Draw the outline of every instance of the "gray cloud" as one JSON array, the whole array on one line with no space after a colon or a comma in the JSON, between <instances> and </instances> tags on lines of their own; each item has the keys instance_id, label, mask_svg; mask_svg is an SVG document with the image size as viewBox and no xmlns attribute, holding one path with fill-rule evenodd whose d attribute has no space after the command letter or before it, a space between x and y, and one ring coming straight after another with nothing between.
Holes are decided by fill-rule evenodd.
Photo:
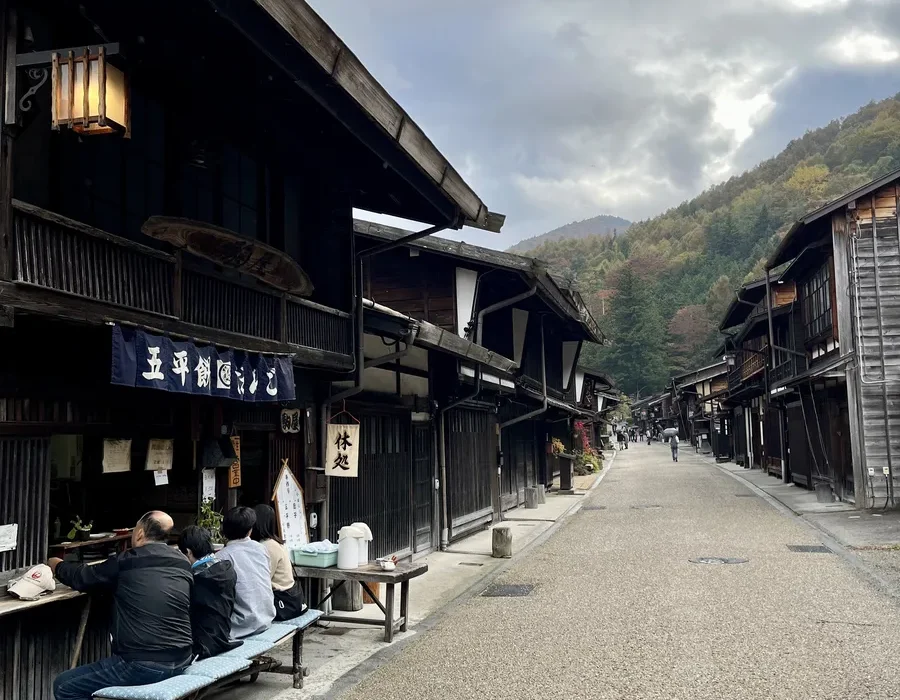
<instances>
[{"instance_id":1,"label":"gray cloud","mask_svg":"<svg viewBox=\"0 0 900 700\"><path fill-rule=\"evenodd\" d=\"M468 230L456 237L497 248L576 219L609 212L637 220L651 216L780 150L794 136L900 89L900 4L891 0L638 0L631 2L597 2L593 0L457 0L451 4L425 0L311 0L315 7L451 160L492 209L509 215L501 237Z\"/></svg>"}]
</instances>

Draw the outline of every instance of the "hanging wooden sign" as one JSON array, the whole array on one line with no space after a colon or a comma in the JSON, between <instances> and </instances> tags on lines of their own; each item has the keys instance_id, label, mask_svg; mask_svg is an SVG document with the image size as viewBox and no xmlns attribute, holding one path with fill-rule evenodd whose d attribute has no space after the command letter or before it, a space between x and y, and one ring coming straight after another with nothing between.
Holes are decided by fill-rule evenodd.
<instances>
[{"instance_id":1,"label":"hanging wooden sign","mask_svg":"<svg viewBox=\"0 0 900 700\"><path fill-rule=\"evenodd\" d=\"M282 467L277 479L272 499L275 503L275 508L278 519L280 535L286 547L290 550L298 549L309 542L309 537L303 490L292 471L288 468L288 458L282 458Z\"/></svg>"},{"instance_id":2,"label":"hanging wooden sign","mask_svg":"<svg viewBox=\"0 0 900 700\"><path fill-rule=\"evenodd\" d=\"M327 429L327 438L325 468L327 476L338 477L358 477L359 442L360 428L359 424L328 424Z\"/></svg>"},{"instance_id":3,"label":"hanging wooden sign","mask_svg":"<svg viewBox=\"0 0 900 700\"><path fill-rule=\"evenodd\" d=\"M231 440L236 456L229 469L229 479L228 488L237 488L241 486L241 475L240 452L240 437L232 435Z\"/></svg>"}]
</instances>

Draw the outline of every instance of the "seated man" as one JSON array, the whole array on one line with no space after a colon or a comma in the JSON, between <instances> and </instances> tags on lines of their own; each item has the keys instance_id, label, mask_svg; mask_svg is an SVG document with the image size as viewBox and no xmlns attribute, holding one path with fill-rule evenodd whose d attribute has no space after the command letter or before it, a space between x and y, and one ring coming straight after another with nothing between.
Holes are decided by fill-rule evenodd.
<instances>
[{"instance_id":1,"label":"seated man","mask_svg":"<svg viewBox=\"0 0 900 700\"><path fill-rule=\"evenodd\" d=\"M111 686L145 685L158 682L181 673L193 658L190 615L192 579L189 563L181 554L166 544L166 539L173 526L172 518L161 511L150 511L140 518L132 534L132 549L93 566L65 562L55 557L47 562L59 581L78 591L111 591L114 597L112 655L98 662L67 671L56 677L53 689L56 700L91 700L94 691Z\"/></svg>"},{"instance_id":2,"label":"seated man","mask_svg":"<svg viewBox=\"0 0 900 700\"><path fill-rule=\"evenodd\" d=\"M236 575L231 561L220 561L214 553L210 533L205 528L190 526L183 530L179 538L178 547L191 564L194 581L191 604L191 621L193 636L193 649L198 659L211 657L239 646L241 642L233 642L229 640L231 623L235 600Z\"/></svg>"},{"instance_id":3,"label":"seated man","mask_svg":"<svg viewBox=\"0 0 900 700\"><path fill-rule=\"evenodd\" d=\"M231 619L231 640L238 640L257 634L269 628L276 614L271 584L269 555L265 547L249 538L257 519L254 510L248 507L235 507L226 513L222 525L222 532L228 543L216 555L219 560L232 562L236 576L236 593L234 609Z\"/></svg>"}]
</instances>

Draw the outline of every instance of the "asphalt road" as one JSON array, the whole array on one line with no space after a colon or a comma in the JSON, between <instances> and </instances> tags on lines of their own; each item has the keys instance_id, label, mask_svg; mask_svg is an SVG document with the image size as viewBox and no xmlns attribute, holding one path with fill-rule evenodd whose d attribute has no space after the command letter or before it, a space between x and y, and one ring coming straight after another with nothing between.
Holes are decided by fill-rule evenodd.
<instances>
[{"instance_id":1,"label":"asphalt road","mask_svg":"<svg viewBox=\"0 0 900 700\"><path fill-rule=\"evenodd\" d=\"M835 553L793 553L787 545L820 545L817 532L756 496L730 476L684 450L679 464L672 464L667 447L638 445L618 455L610 473L573 516L545 542L514 564L495 582L536 586L530 596L515 598L474 597L449 610L439 621L343 697L370 700L468 699L647 698L672 700L894 698L900 694L900 667L896 654L900 617L898 602L875 588L850 563ZM744 564L691 564L696 557L747 558Z\"/></svg>"}]
</instances>

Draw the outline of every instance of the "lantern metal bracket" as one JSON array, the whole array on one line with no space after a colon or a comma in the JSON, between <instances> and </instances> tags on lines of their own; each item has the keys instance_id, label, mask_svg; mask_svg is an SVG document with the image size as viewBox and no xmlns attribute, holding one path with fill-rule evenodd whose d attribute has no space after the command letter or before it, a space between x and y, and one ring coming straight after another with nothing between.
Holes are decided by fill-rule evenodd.
<instances>
[{"instance_id":1,"label":"lantern metal bracket","mask_svg":"<svg viewBox=\"0 0 900 700\"><path fill-rule=\"evenodd\" d=\"M33 105L31 98L46 82L49 76L49 69L45 67L32 67L27 70L26 74L33 84L22 96L18 103L19 110L24 113L30 111Z\"/></svg>"}]
</instances>

